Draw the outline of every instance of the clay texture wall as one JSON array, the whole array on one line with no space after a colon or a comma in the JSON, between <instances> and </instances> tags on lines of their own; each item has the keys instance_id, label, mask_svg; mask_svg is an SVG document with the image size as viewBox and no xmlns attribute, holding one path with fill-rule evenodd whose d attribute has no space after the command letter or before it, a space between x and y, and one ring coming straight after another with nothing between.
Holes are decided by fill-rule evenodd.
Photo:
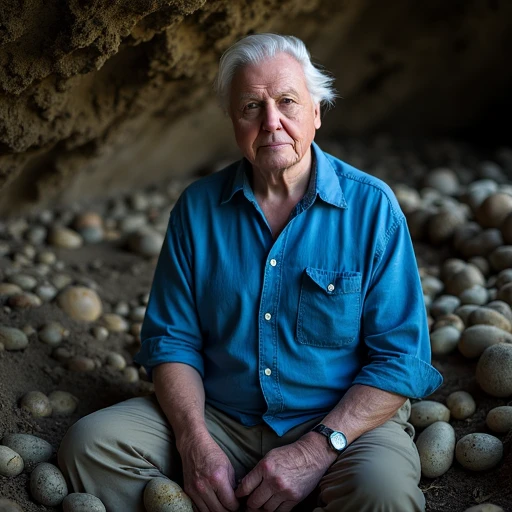
<instances>
[{"instance_id":1,"label":"clay texture wall","mask_svg":"<svg viewBox=\"0 0 512 512\"><path fill-rule=\"evenodd\" d=\"M361 0L210 0L2 0L0 11L0 212L6 214L55 202L68 202L88 196L108 195L174 174L190 173L213 159L235 155L227 121L216 106L211 87L219 57L228 46L243 35L262 30L296 34L307 42L315 59L335 73L342 98L337 109L326 117L323 129L337 133L363 134L375 130L389 130L450 133L480 121L491 106L499 104L512 80L509 57L512 46L512 3L503 1L435 1L428 2Z\"/></svg>"}]
</instances>

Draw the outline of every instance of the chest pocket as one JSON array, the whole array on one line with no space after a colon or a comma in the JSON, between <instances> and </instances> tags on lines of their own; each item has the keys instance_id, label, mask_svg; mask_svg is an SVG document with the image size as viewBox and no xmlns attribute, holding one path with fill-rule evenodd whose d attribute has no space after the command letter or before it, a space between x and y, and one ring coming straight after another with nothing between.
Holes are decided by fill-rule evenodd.
<instances>
[{"instance_id":1,"label":"chest pocket","mask_svg":"<svg viewBox=\"0 0 512 512\"><path fill-rule=\"evenodd\" d=\"M307 267L303 274L300 294L297 324L297 339L302 344L321 347L334 347L348 344L354 341L360 330L361 273L355 272L335 272Z\"/></svg>"}]
</instances>

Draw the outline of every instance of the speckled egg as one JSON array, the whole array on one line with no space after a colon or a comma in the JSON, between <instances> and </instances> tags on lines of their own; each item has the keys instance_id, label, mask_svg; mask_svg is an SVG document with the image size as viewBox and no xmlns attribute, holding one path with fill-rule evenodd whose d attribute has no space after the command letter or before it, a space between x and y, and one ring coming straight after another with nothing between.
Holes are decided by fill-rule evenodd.
<instances>
[{"instance_id":1,"label":"speckled egg","mask_svg":"<svg viewBox=\"0 0 512 512\"><path fill-rule=\"evenodd\" d=\"M7 446L19 454L22 458L26 466L33 466L39 463L44 462L50 459L53 453L53 449L52 445L43 439L33 435L21 433L12 433L4 436L1 442L3 445Z\"/></svg>"},{"instance_id":2,"label":"speckled egg","mask_svg":"<svg viewBox=\"0 0 512 512\"><path fill-rule=\"evenodd\" d=\"M144 492L144 502L147 512L193 512L192 502L179 485L168 479L159 477L151 480L146 486Z\"/></svg>"},{"instance_id":3,"label":"speckled egg","mask_svg":"<svg viewBox=\"0 0 512 512\"><path fill-rule=\"evenodd\" d=\"M24 467L24 462L21 456L16 452L7 446L0 445L0 475L7 477L11 477L19 475L23 471Z\"/></svg>"},{"instance_id":4,"label":"speckled egg","mask_svg":"<svg viewBox=\"0 0 512 512\"><path fill-rule=\"evenodd\" d=\"M46 506L56 506L60 504L68 493L67 485L63 475L57 467L44 461L35 467L30 476L30 492L35 501Z\"/></svg>"},{"instance_id":5,"label":"speckled egg","mask_svg":"<svg viewBox=\"0 0 512 512\"><path fill-rule=\"evenodd\" d=\"M457 442L455 451L457 460L464 468L474 471L482 471L490 469L496 466L500 461L503 455L503 444L499 439L491 435L482 433L469 434L463 437Z\"/></svg>"},{"instance_id":6,"label":"speckled egg","mask_svg":"<svg viewBox=\"0 0 512 512\"><path fill-rule=\"evenodd\" d=\"M106 509L101 500L95 496L87 493L71 493L65 497L62 503L63 512L106 512Z\"/></svg>"}]
</instances>

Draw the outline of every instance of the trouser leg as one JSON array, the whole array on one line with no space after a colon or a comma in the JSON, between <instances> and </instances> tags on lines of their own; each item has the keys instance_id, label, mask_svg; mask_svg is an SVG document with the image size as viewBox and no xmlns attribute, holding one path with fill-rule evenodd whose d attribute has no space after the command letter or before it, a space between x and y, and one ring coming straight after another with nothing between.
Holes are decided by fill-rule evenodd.
<instances>
[{"instance_id":1,"label":"trouser leg","mask_svg":"<svg viewBox=\"0 0 512 512\"><path fill-rule=\"evenodd\" d=\"M351 444L330 468L319 484L321 506L314 512L422 512L425 508L425 499L418 485L421 474L419 455L409 432L413 434L412 427L396 418L363 435Z\"/></svg>"},{"instance_id":2,"label":"trouser leg","mask_svg":"<svg viewBox=\"0 0 512 512\"><path fill-rule=\"evenodd\" d=\"M109 512L144 512L143 499L144 487L151 478L166 476L181 483L181 460L176 449L172 430L154 397L138 397L98 411L83 418L72 426L63 439L58 454L59 466L70 481L75 492L88 492L100 498Z\"/></svg>"}]
</instances>

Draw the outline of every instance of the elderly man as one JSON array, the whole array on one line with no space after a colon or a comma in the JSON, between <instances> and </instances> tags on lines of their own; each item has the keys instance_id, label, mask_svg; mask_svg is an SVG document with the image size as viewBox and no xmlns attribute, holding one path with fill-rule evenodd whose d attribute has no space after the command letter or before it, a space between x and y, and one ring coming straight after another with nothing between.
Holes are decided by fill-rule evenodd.
<instances>
[{"instance_id":1,"label":"elderly man","mask_svg":"<svg viewBox=\"0 0 512 512\"><path fill-rule=\"evenodd\" d=\"M334 101L331 79L312 65L304 43L293 37L263 34L246 37L229 49L221 60L216 89L230 118L243 159L187 188L174 207L157 267L142 333L142 348L136 357L154 381L156 397L136 398L83 418L66 434L59 458L75 489L98 495L110 511L144 511L141 498L146 482L160 475L180 482L200 512L259 510L286 512L310 495L316 497L309 511L424 511L424 498L419 488L420 466L411 424L407 423L407 397L420 398L433 392L441 383L440 375L430 364L430 348L423 297L412 246L404 217L387 185L324 152L312 141L321 123L321 107Z\"/></svg>"}]
</instances>

